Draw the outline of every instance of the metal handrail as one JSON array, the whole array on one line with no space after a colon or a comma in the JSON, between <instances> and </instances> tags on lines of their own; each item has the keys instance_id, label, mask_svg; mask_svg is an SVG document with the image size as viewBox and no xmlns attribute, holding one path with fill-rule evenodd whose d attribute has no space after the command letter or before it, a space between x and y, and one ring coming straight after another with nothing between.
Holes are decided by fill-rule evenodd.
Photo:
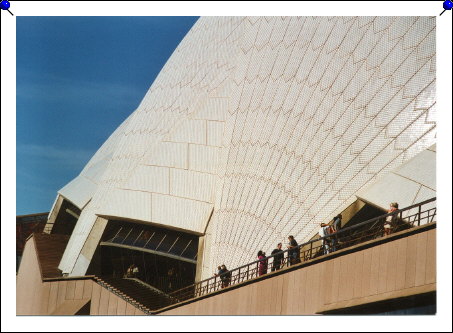
<instances>
[{"instance_id":1,"label":"metal handrail","mask_svg":"<svg viewBox=\"0 0 453 333\"><path fill-rule=\"evenodd\" d=\"M94 276L93 279L96 283L103 287L128 303L139 309L145 313L149 315L152 314L152 310L151 310L147 307L141 303L128 297L120 291L115 288L101 278Z\"/></svg>"},{"instance_id":2,"label":"metal handrail","mask_svg":"<svg viewBox=\"0 0 453 333\"><path fill-rule=\"evenodd\" d=\"M396 211L370 219L352 226L343 228L335 233L309 241L299 245L295 248L285 250L279 253L285 255L277 269L279 270L286 266L291 266L337 250L336 249L349 247L383 235L383 226L388 216L395 216L396 224L393 232L415 226L419 226L421 221L426 219L427 223L432 223L436 213L436 207L422 211L421 207L429 203L436 201L435 197ZM219 276L215 276L198 282L192 285L170 293L173 298L175 303L205 295L227 287L253 279L259 276L258 264L264 259L260 259L241 266L227 272ZM264 258L267 262L267 267L273 267L273 262L269 261L279 254L275 254ZM403 212L409 211L415 208L419 208L416 214L403 217ZM290 258L287 256L289 251L296 251L296 258ZM365 230L360 230L364 227L370 225L372 226ZM355 235L352 231L359 231L359 236ZM229 278L225 279L225 274L230 274ZM310 247L306 250L301 249L306 247ZM319 241L321 245L315 246ZM425 217L421 216L426 213Z\"/></svg>"}]
</instances>

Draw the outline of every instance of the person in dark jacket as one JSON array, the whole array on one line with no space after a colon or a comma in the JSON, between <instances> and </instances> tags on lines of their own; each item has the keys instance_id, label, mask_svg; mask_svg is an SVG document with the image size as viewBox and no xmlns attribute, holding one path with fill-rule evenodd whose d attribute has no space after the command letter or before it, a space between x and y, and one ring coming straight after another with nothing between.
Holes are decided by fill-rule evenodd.
<instances>
[{"instance_id":1,"label":"person in dark jacket","mask_svg":"<svg viewBox=\"0 0 453 333\"><path fill-rule=\"evenodd\" d=\"M228 287L231 281L231 272L227 269L225 265L223 265L225 264L221 265L218 274L219 275L221 280L221 284L222 288Z\"/></svg>"},{"instance_id":2,"label":"person in dark jacket","mask_svg":"<svg viewBox=\"0 0 453 333\"><path fill-rule=\"evenodd\" d=\"M277 248L273 250L271 254L273 257L273 264L271 270L271 271L275 271L280 269L281 268L284 257L283 251L282 248L282 243L278 243Z\"/></svg>"},{"instance_id":3,"label":"person in dark jacket","mask_svg":"<svg viewBox=\"0 0 453 333\"><path fill-rule=\"evenodd\" d=\"M343 215L339 214L338 215L334 217L331 230L332 230L331 234L335 234L332 238L332 251L336 251L338 246L339 242L338 236L336 234L341 228L342 220L342 216Z\"/></svg>"}]
</instances>

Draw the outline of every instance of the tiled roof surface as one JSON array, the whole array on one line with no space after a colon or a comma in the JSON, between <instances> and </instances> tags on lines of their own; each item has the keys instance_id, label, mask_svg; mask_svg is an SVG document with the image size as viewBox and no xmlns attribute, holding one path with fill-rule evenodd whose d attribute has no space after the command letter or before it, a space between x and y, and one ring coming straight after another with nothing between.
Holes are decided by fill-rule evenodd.
<instances>
[{"instance_id":1,"label":"tiled roof surface","mask_svg":"<svg viewBox=\"0 0 453 333\"><path fill-rule=\"evenodd\" d=\"M62 276L62 272L58 268L61 259L69 239L69 236L65 235L50 234L40 233L34 233L33 236L36 247L37 254L39 262L41 268L42 278L54 278Z\"/></svg>"},{"instance_id":2,"label":"tiled roof surface","mask_svg":"<svg viewBox=\"0 0 453 333\"><path fill-rule=\"evenodd\" d=\"M318 233L319 222L327 222L355 201L357 192L377 182L436 142L436 18L427 16L411 17L204 17L200 18L174 52L135 111L112 135L93 157L79 176L59 192L66 198L84 207L59 267L73 276L84 275L90 263L79 255L99 216L114 216L207 235L202 260L202 278L211 277L220 262L229 267L239 267L254 258L258 249L269 250L292 234L301 243ZM430 191L420 191L419 201L433 197ZM410 201L414 202L418 187Z\"/></svg>"}]
</instances>

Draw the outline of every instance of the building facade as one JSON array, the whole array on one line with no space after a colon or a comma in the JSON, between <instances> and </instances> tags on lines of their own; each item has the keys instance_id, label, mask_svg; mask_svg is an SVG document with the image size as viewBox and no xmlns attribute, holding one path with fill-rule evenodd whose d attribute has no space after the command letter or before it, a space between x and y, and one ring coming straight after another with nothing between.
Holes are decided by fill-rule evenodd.
<instances>
[{"instance_id":1,"label":"building facade","mask_svg":"<svg viewBox=\"0 0 453 333\"><path fill-rule=\"evenodd\" d=\"M196 265L191 275L196 281L212 276L220 264L233 268L255 260L257 250L271 251L278 242L286 243L289 234L301 243L317 235L320 222L327 223L360 199L386 212L389 203L396 201L403 207L435 197L436 83L435 17L206 17L198 20L167 62L138 107L100 148L77 177L59 191L49 216L47 232L61 228L70 237L58 267L67 276L82 276L97 268L102 245L112 245L121 234L122 247L133 251L150 243L138 245L146 231L149 240L161 231L159 241L147 252ZM70 225L60 222L69 219L74 217Z\"/></svg>"}]
</instances>

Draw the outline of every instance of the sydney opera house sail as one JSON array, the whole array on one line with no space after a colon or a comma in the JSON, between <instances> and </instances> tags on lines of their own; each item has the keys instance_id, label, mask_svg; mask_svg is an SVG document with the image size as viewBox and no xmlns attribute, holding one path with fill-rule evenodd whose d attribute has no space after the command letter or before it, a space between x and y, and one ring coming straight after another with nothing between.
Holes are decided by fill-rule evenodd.
<instances>
[{"instance_id":1,"label":"sydney opera house sail","mask_svg":"<svg viewBox=\"0 0 453 333\"><path fill-rule=\"evenodd\" d=\"M58 223L58 217L68 211L75 219L67 233L70 237L58 267L69 276L86 275L104 234L111 232L113 240L121 234L121 228L115 229L115 222L168 230L178 240L170 242L166 251L170 254L183 237L187 242L180 245L180 258L197 265L197 280L210 277L221 263L231 269L255 260L258 249L270 252L278 242L286 243L288 235L293 235L300 244L317 234L321 222L327 223L360 198L385 211L390 202L397 201L402 208L435 196L436 184L428 175L435 174L436 109L436 22L434 17L204 17L199 19L168 60L140 104L99 149L78 176L59 191L46 228L49 233ZM149 229L137 231L133 244ZM159 252L165 240L151 250Z\"/></svg>"}]
</instances>

